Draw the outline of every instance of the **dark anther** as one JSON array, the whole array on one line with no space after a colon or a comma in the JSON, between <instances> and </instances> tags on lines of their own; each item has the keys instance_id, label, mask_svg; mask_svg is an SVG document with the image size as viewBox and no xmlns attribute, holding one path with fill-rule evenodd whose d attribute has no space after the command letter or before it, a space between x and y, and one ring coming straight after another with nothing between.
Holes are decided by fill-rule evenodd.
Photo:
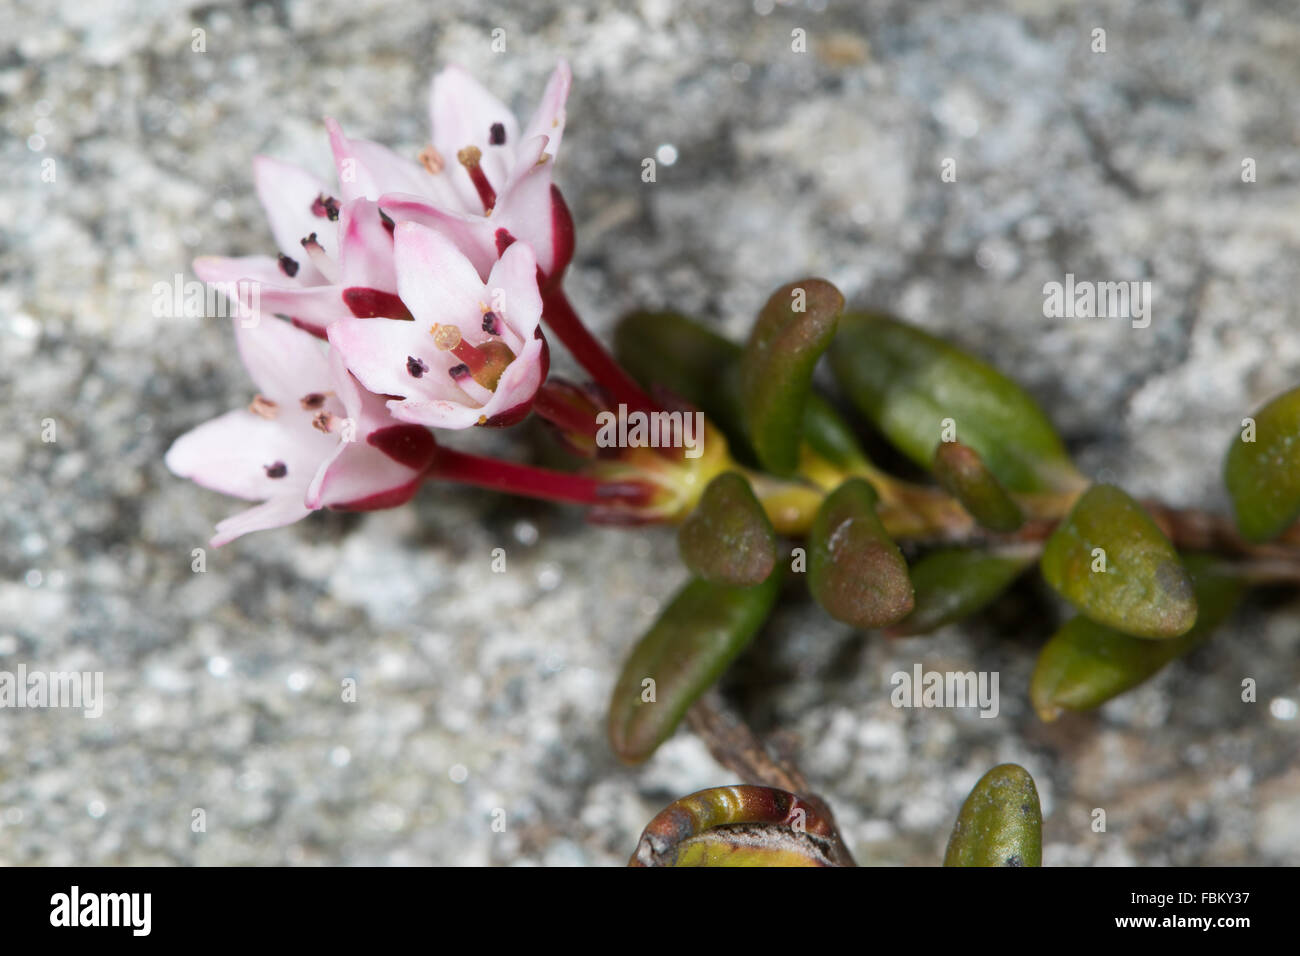
<instances>
[{"instance_id":1,"label":"dark anther","mask_svg":"<svg viewBox=\"0 0 1300 956\"><path fill-rule=\"evenodd\" d=\"M468 365L463 362L449 369L449 375L453 380L458 382L470 377L471 373Z\"/></svg>"},{"instance_id":2,"label":"dark anther","mask_svg":"<svg viewBox=\"0 0 1300 956\"><path fill-rule=\"evenodd\" d=\"M406 364L407 371L412 377L419 378L428 371L428 365L422 360L412 356L408 356Z\"/></svg>"},{"instance_id":3,"label":"dark anther","mask_svg":"<svg viewBox=\"0 0 1300 956\"><path fill-rule=\"evenodd\" d=\"M287 474L287 466L282 462L277 462L268 466L264 466L264 470L268 478L275 479L284 478Z\"/></svg>"},{"instance_id":4,"label":"dark anther","mask_svg":"<svg viewBox=\"0 0 1300 956\"><path fill-rule=\"evenodd\" d=\"M303 410L312 410L319 409L325 402L326 396L321 393L310 393L300 399L300 404Z\"/></svg>"},{"instance_id":5,"label":"dark anther","mask_svg":"<svg viewBox=\"0 0 1300 956\"><path fill-rule=\"evenodd\" d=\"M492 335L500 336L501 334L500 317L494 311L489 311L483 314L482 325L482 330Z\"/></svg>"},{"instance_id":6,"label":"dark anther","mask_svg":"<svg viewBox=\"0 0 1300 956\"><path fill-rule=\"evenodd\" d=\"M289 277L294 277L298 272L300 267L298 262L290 257L281 253L278 257L278 263L282 272Z\"/></svg>"},{"instance_id":7,"label":"dark anther","mask_svg":"<svg viewBox=\"0 0 1300 956\"><path fill-rule=\"evenodd\" d=\"M504 125L499 122L491 124L489 144L495 146L503 145L506 140L506 133Z\"/></svg>"}]
</instances>

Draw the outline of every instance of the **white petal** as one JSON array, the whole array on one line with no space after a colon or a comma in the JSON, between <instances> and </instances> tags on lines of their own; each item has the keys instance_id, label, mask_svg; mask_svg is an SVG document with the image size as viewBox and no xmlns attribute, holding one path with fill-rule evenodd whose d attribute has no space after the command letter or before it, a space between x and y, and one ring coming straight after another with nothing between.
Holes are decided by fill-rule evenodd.
<instances>
[{"instance_id":1,"label":"white petal","mask_svg":"<svg viewBox=\"0 0 1300 956\"><path fill-rule=\"evenodd\" d=\"M284 406L300 410L298 401L307 394L329 392L330 375L327 357L320 341L309 333L281 319L263 317L256 325L250 328L238 321L234 322L237 344L244 364L261 394Z\"/></svg>"},{"instance_id":2,"label":"white petal","mask_svg":"<svg viewBox=\"0 0 1300 956\"><path fill-rule=\"evenodd\" d=\"M412 222L398 224L395 230L395 257L399 295L417 320L427 330L432 323L453 323L472 322L480 313L479 304L484 301L484 285L473 265L451 240L428 228Z\"/></svg>"},{"instance_id":3,"label":"white petal","mask_svg":"<svg viewBox=\"0 0 1300 956\"><path fill-rule=\"evenodd\" d=\"M549 79L536 111L522 133L522 139L526 141L538 135L546 135L549 141L545 149L554 157L558 156L566 120L566 103L570 90L572 78L568 63L562 58Z\"/></svg>"},{"instance_id":4,"label":"white petal","mask_svg":"<svg viewBox=\"0 0 1300 956\"><path fill-rule=\"evenodd\" d=\"M332 444L326 435L311 432L309 424L295 420L302 414L295 399L293 409L283 408L275 419L265 419L246 410L233 411L211 420L180 436L166 453L165 464L176 475L189 479L206 488L248 500L263 500L292 491L301 496L319 466L320 461L332 451ZM279 479L267 477L266 468L277 463L285 464L286 474Z\"/></svg>"},{"instance_id":5,"label":"white petal","mask_svg":"<svg viewBox=\"0 0 1300 956\"><path fill-rule=\"evenodd\" d=\"M337 256L336 227L326 218L317 216L311 211L316 199L322 194L329 194L325 184L308 172L296 166L263 156L254 159L254 175L257 191L280 251L300 264L299 276L305 285L319 284L323 279L304 251L301 240L314 232L322 247L332 259Z\"/></svg>"},{"instance_id":6,"label":"white petal","mask_svg":"<svg viewBox=\"0 0 1300 956\"><path fill-rule=\"evenodd\" d=\"M219 547L247 533L284 526L293 523L310 514L312 509L307 508L297 495L281 495L255 507L235 515L217 524L215 534L209 544L214 547Z\"/></svg>"}]
</instances>

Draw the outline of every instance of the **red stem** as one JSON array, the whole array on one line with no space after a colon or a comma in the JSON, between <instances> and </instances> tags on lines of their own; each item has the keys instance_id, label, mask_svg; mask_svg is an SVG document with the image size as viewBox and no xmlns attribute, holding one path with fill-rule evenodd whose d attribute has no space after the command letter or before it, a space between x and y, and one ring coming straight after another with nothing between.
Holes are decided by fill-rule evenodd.
<instances>
[{"instance_id":1,"label":"red stem","mask_svg":"<svg viewBox=\"0 0 1300 956\"><path fill-rule=\"evenodd\" d=\"M612 498L645 496L647 490L638 485L610 482L586 476L508 462L470 454L440 446L426 472L428 478L450 481L543 500L589 505L609 503Z\"/></svg>"},{"instance_id":2,"label":"red stem","mask_svg":"<svg viewBox=\"0 0 1300 956\"><path fill-rule=\"evenodd\" d=\"M608 390L615 403L626 403L629 408L649 412L660 408L613 358L605 348L591 333L581 321L561 286L557 285L543 294L543 319L595 381Z\"/></svg>"}]
</instances>

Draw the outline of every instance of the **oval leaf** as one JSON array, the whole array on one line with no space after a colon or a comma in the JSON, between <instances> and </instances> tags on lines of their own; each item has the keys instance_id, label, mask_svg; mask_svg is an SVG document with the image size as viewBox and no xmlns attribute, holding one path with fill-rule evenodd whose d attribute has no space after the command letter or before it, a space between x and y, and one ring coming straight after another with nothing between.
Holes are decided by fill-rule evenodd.
<instances>
[{"instance_id":1,"label":"oval leaf","mask_svg":"<svg viewBox=\"0 0 1300 956\"><path fill-rule=\"evenodd\" d=\"M896 623L913 609L913 590L906 563L898 547L887 534L876 513L877 496L872 486L862 479L851 479L842 484L821 503L808 535L808 570L810 590L817 601L833 618L860 629L878 628Z\"/></svg>"},{"instance_id":2,"label":"oval leaf","mask_svg":"<svg viewBox=\"0 0 1300 956\"><path fill-rule=\"evenodd\" d=\"M955 548L938 550L928 554L910 567L910 576L915 591L913 612L887 631L892 636L905 636L925 633L975 614L1003 594L1033 561L1031 557L1000 556L977 550Z\"/></svg>"},{"instance_id":3,"label":"oval leaf","mask_svg":"<svg viewBox=\"0 0 1300 956\"><path fill-rule=\"evenodd\" d=\"M1020 509L985 465L977 452L968 446L956 441L942 442L936 448L931 470L940 485L957 499L982 527L998 532L1007 533L1017 530L1024 520Z\"/></svg>"},{"instance_id":4,"label":"oval leaf","mask_svg":"<svg viewBox=\"0 0 1300 956\"><path fill-rule=\"evenodd\" d=\"M1090 619L1134 636L1148 638L1172 638L1186 633L1195 623L1198 608L1191 580L1173 547L1144 509L1118 488L1108 485L1095 485L1082 495L1048 540L1041 563L1044 578L1057 592Z\"/></svg>"},{"instance_id":5,"label":"oval leaf","mask_svg":"<svg viewBox=\"0 0 1300 956\"><path fill-rule=\"evenodd\" d=\"M679 529L678 540L681 555L685 563L697 576L714 583L745 587L761 583L772 573L776 559L776 536L771 522L745 478L736 472L726 472L713 479L702 494L699 504Z\"/></svg>"},{"instance_id":6,"label":"oval leaf","mask_svg":"<svg viewBox=\"0 0 1300 956\"><path fill-rule=\"evenodd\" d=\"M820 801L806 800L783 790L753 785L708 788L674 802L652 820L645 829L628 865L633 867L672 866L853 866L853 861L844 847L829 812Z\"/></svg>"},{"instance_id":7,"label":"oval leaf","mask_svg":"<svg viewBox=\"0 0 1300 956\"><path fill-rule=\"evenodd\" d=\"M929 467L940 438L952 437L976 450L996 479L1013 492L1028 493L1072 488L1082 483L1054 429L1033 399L1022 389L987 364L911 326L877 313L854 313L843 316L829 360L836 377L855 405L906 455L921 467ZM951 418L956 435L944 436L944 421Z\"/></svg>"},{"instance_id":8,"label":"oval leaf","mask_svg":"<svg viewBox=\"0 0 1300 956\"><path fill-rule=\"evenodd\" d=\"M642 637L626 661L612 694L607 731L614 751L623 762L638 763L649 757L664 739L670 736L691 704L710 687L753 638L770 613L779 594L781 575L773 572L763 584L750 588L735 588L694 578L677 594L648 632Z\"/></svg>"},{"instance_id":9,"label":"oval leaf","mask_svg":"<svg viewBox=\"0 0 1300 956\"><path fill-rule=\"evenodd\" d=\"M1242 431L1229 449L1225 462L1225 482L1232 499L1238 528L1243 536L1252 542L1261 542L1276 537L1300 517L1300 387L1273 400L1244 422Z\"/></svg>"},{"instance_id":10,"label":"oval leaf","mask_svg":"<svg viewBox=\"0 0 1300 956\"><path fill-rule=\"evenodd\" d=\"M1192 576L1198 607L1197 624L1183 636L1169 640L1156 641L1133 637L1079 616L1070 620L1048 641L1039 654L1029 689L1033 706L1043 720L1052 721L1064 710L1079 711L1092 709L1149 679L1173 660L1198 647L1231 612L1244 589L1240 581L1214 572L1215 560L1202 554L1187 557L1184 562Z\"/></svg>"},{"instance_id":11,"label":"oval leaf","mask_svg":"<svg viewBox=\"0 0 1300 956\"><path fill-rule=\"evenodd\" d=\"M1035 785L1029 773L1017 764L1004 764L993 768L981 778L963 804L947 847L944 866L989 867L1041 866L1041 809Z\"/></svg>"},{"instance_id":12,"label":"oval leaf","mask_svg":"<svg viewBox=\"0 0 1300 956\"><path fill-rule=\"evenodd\" d=\"M814 367L834 337L837 321L845 303L842 295L831 283L810 277L784 286L775 291L761 310L742 353L739 379L743 413L750 442L765 470L782 476L794 472L801 442L803 416Z\"/></svg>"}]
</instances>

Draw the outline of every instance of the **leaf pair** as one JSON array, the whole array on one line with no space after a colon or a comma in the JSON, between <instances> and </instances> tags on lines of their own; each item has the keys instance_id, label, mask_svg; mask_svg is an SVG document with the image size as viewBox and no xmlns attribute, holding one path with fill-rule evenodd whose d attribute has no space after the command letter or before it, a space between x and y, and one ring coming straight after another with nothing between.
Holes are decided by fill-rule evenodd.
<instances>
[{"instance_id":1,"label":"leaf pair","mask_svg":"<svg viewBox=\"0 0 1300 956\"><path fill-rule=\"evenodd\" d=\"M1092 709L1147 680L1172 661L1199 646L1233 609L1245 588L1239 580L1217 572L1215 560L1207 555L1192 555L1186 562L1192 577L1198 609L1196 624L1181 637L1165 640L1153 640L1134 637L1081 616L1071 619L1048 641L1039 654L1030 686L1031 701L1043 720L1053 720L1064 710L1078 711Z\"/></svg>"}]
</instances>

